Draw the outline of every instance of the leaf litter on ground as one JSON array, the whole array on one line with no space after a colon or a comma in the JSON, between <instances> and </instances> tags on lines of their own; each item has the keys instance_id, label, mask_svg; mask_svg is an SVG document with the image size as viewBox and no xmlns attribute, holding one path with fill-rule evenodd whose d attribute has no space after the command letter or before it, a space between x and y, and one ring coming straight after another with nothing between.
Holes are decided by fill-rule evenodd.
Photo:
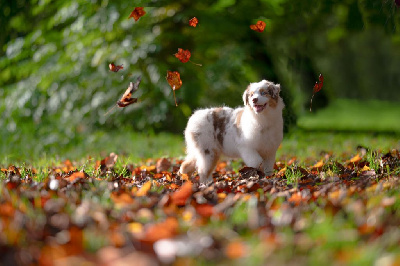
<instances>
[{"instance_id":1,"label":"leaf litter on ground","mask_svg":"<svg viewBox=\"0 0 400 266\"><path fill-rule=\"evenodd\" d=\"M396 210L400 205L398 190L400 171L400 154L397 149L384 154L360 151L341 161L336 160L332 154L325 154L309 166L299 165L295 157L285 161L276 161L274 175L266 177L257 169L244 167L235 172L229 162L223 161L218 164L214 176L214 182L206 185L199 185L197 176L181 176L177 173L182 160L167 158L147 161L144 165L124 164L122 170L117 168L118 155L113 153L89 167L83 168L68 160L58 166L50 166L44 170L46 176L41 180L37 179L40 173L37 169L12 165L1 168L2 182L0 189L0 250L3 255L0 262L7 265L18 264L88 263L125 263L135 259L147 265L152 265L185 262L196 264L200 261L219 262L257 257L264 261L279 263L296 261L295 257L304 256L304 250L318 250L322 246L328 258L334 258L337 263L351 263L352 254L360 254L367 245L383 245L382 249L393 250L392 261L399 261L400 215ZM291 257L280 257L287 250L297 247ZM296 180L288 181L295 176Z\"/></svg>"}]
</instances>

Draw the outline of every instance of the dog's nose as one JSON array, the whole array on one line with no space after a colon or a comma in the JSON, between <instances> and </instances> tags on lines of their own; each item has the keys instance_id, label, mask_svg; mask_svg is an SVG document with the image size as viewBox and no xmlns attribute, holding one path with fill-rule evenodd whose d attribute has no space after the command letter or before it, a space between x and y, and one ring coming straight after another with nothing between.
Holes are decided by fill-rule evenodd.
<instances>
[{"instance_id":1,"label":"dog's nose","mask_svg":"<svg viewBox=\"0 0 400 266\"><path fill-rule=\"evenodd\" d=\"M253 103L257 103L258 99L259 98L253 98L252 101Z\"/></svg>"}]
</instances>

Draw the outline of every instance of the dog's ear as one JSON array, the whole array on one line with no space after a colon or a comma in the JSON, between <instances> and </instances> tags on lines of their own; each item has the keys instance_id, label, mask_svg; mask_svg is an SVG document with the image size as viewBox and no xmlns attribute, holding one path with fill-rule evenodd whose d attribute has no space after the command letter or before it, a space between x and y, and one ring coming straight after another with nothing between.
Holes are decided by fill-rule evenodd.
<instances>
[{"instance_id":1,"label":"dog's ear","mask_svg":"<svg viewBox=\"0 0 400 266\"><path fill-rule=\"evenodd\" d=\"M280 91L280 84L272 84L268 86L268 91L270 95L273 99L278 99Z\"/></svg>"},{"instance_id":2,"label":"dog's ear","mask_svg":"<svg viewBox=\"0 0 400 266\"><path fill-rule=\"evenodd\" d=\"M249 90L250 84L246 89L243 94L243 101L245 106L249 104L249 98L248 100L249 96Z\"/></svg>"}]
</instances>

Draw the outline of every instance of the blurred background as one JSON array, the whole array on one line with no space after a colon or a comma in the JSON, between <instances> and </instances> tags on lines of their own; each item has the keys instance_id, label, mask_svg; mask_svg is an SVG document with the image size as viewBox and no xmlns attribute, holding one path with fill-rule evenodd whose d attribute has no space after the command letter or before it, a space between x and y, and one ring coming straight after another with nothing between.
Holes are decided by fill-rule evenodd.
<instances>
[{"instance_id":1,"label":"blurred background","mask_svg":"<svg viewBox=\"0 0 400 266\"><path fill-rule=\"evenodd\" d=\"M0 113L1 154L15 157L43 152L56 152L63 147L87 147L99 140L112 144L113 138L122 132L134 131L151 136L165 132L178 134L181 139L187 119L195 109L215 105L237 106L242 104L242 94L248 83L267 79L281 84L285 104L285 132L298 128L306 130L336 130L399 133L400 129L400 3L396 0L341 0L334 1L306 0L299 1L277 0L132 1L109 0L15 0L0 2ZM139 75L143 76L140 88L132 97L139 97L139 102L122 109L118 108L105 115L122 95L128 86ZM179 105L175 106L172 91L165 78L168 70L180 72L183 85L176 93ZM192 54L191 61L198 64L182 63L173 56L179 48L188 49ZM325 79L323 89L313 98L313 112L309 111L313 87L321 72ZM147 14L135 22L129 15L136 6L144 6ZM259 20L266 22L266 29L261 34L248 28ZM112 62L125 68L117 73L109 71L108 65ZM200 21L195 29L187 24L193 16Z\"/></svg>"}]
</instances>

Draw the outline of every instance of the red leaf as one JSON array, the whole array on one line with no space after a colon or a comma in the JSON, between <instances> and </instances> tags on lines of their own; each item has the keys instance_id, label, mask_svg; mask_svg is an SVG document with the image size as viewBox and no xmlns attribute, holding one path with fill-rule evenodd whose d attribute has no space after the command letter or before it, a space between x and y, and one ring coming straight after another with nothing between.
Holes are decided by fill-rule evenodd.
<instances>
[{"instance_id":1,"label":"red leaf","mask_svg":"<svg viewBox=\"0 0 400 266\"><path fill-rule=\"evenodd\" d=\"M136 79L138 80L134 83L130 82L130 84L129 86L121 98L117 103L118 106L121 107L125 107L136 102L137 102L137 98L132 98L132 93L134 93L139 87L141 80L141 76L140 76Z\"/></svg>"},{"instance_id":2,"label":"red leaf","mask_svg":"<svg viewBox=\"0 0 400 266\"><path fill-rule=\"evenodd\" d=\"M175 54L175 57L179 59L182 63L185 63L189 61L191 56L191 54L189 50L185 50L180 48L178 48L178 53Z\"/></svg>"},{"instance_id":3,"label":"red leaf","mask_svg":"<svg viewBox=\"0 0 400 266\"><path fill-rule=\"evenodd\" d=\"M312 109L312 101L315 93L319 92L322 89L323 85L324 78L322 74L320 74L319 77L319 81L316 82L313 88L313 94L311 98L310 105L310 113Z\"/></svg>"},{"instance_id":4,"label":"red leaf","mask_svg":"<svg viewBox=\"0 0 400 266\"><path fill-rule=\"evenodd\" d=\"M139 20L140 18L146 14L146 12L145 12L143 7L136 7L131 13L129 17L130 19L131 17L135 19L135 21Z\"/></svg>"},{"instance_id":5,"label":"red leaf","mask_svg":"<svg viewBox=\"0 0 400 266\"><path fill-rule=\"evenodd\" d=\"M196 27L198 23L198 19L195 17L193 17L193 18L189 20L189 25L193 27Z\"/></svg>"},{"instance_id":6,"label":"red leaf","mask_svg":"<svg viewBox=\"0 0 400 266\"><path fill-rule=\"evenodd\" d=\"M109 66L110 71L117 72L122 69L123 69L123 65L115 65L114 63L110 63Z\"/></svg>"},{"instance_id":7,"label":"red leaf","mask_svg":"<svg viewBox=\"0 0 400 266\"><path fill-rule=\"evenodd\" d=\"M313 88L313 92L314 94L320 90L320 87L318 82L316 82Z\"/></svg>"},{"instance_id":8,"label":"red leaf","mask_svg":"<svg viewBox=\"0 0 400 266\"><path fill-rule=\"evenodd\" d=\"M261 21L257 21L257 23L253 25L250 25L250 27L251 29L259 32L263 32L265 28L266 24L265 22Z\"/></svg>"},{"instance_id":9,"label":"red leaf","mask_svg":"<svg viewBox=\"0 0 400 266\"><path fill-rule=\"evenodd\" d=\"M198 214L203 217L208 218L212 216L214 211L213 206L214 205L208 204L197 204L199 205L195 206L195 209Z\"/></svg>"},{"instance_id":10,"label":"red leaf","mask_svg":"<svg viewBox=\"0 0 400 266\"><path fill-rule=\"evenodd\" d=\"M314 94L318 92L322 89L323 85L324 78L322 74L320 74L319 77L319 81L315 83L313 90L313 92Z\"/></svg>"},{"instance_id":11,"label":"red leaf","mask_svg":"<svg viewBox=\"0 0 400 266\"><path fill-rule=\"evenodd\" d=\"M321 73L319 76L319 82L323 83L324 79L323 75Z\"/></svg>"}]
</instances>

